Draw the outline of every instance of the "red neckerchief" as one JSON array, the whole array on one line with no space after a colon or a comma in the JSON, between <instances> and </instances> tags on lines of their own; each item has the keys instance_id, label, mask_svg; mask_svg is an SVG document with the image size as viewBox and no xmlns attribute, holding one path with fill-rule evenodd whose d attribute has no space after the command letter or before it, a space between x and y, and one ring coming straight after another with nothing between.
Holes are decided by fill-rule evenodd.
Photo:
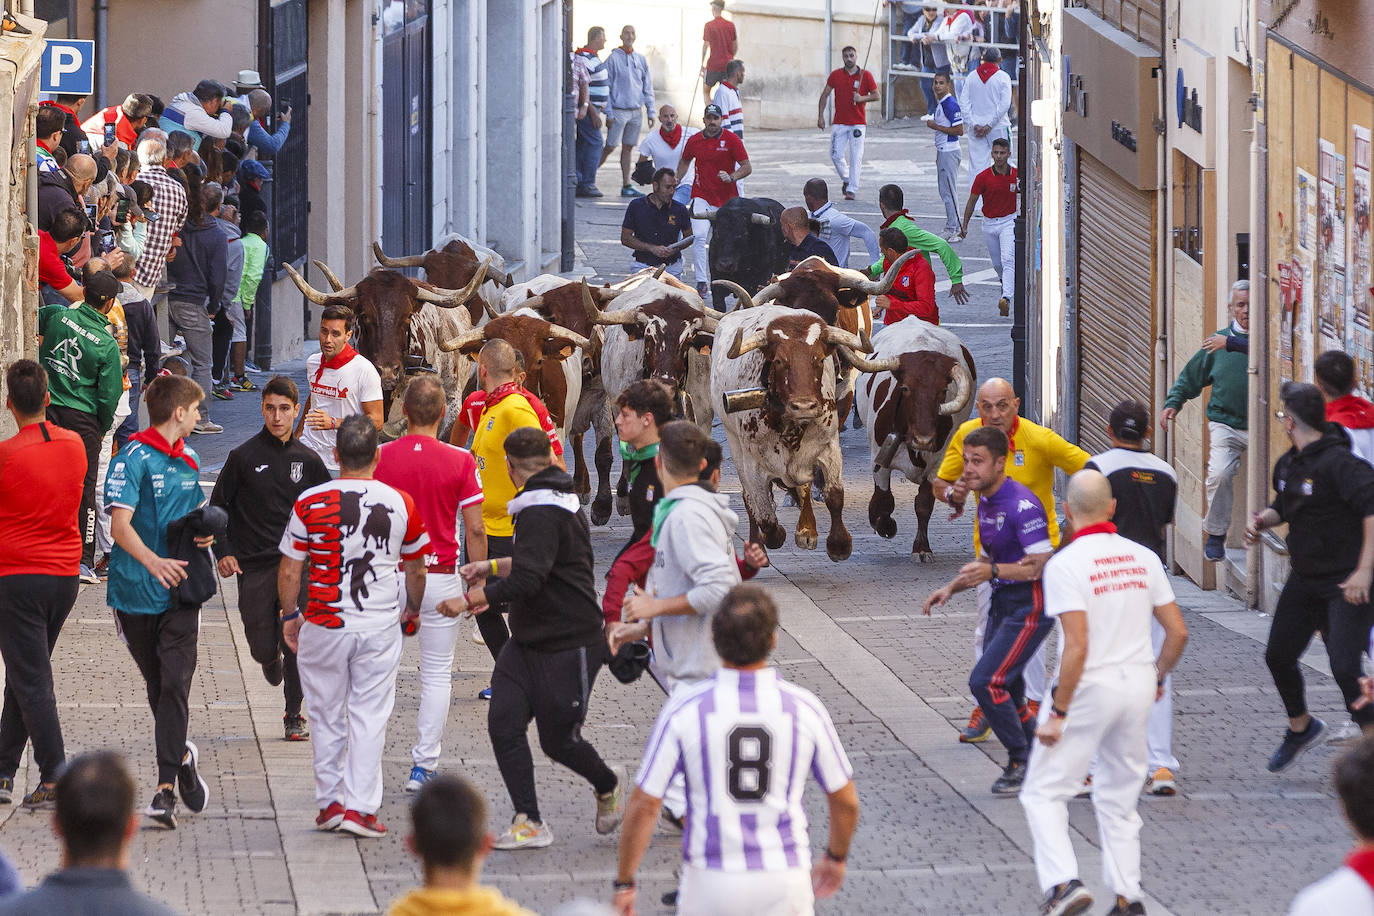
<instances>
[{"instance_id":1,"label":"red neckerchief","mask_svg":"<svg viewBox=\"0 0 1374 916\"><path fill-rule=\"evenodd\" d=\"M989 62L984 62L978 66L976 72L983 82L987 83L993 75L1000 71L1000 67L997 63Z\"/></svg>"},{"instance_id":2,"label":"red neckerchief","mask_svg":"<svg viewBox=\"0 0 1374 916\"><path fill-rule=\"evenodd\" d=\"M502 400L511 395L521 393L521 387L517 382L511 381L500 385L488 394L483 409L483 414L494 407Z\"/></svg>"},{"instance_id":3,"label":"red neckerchief","mask_svg":"<svg viewBox=\"0 0 1374 916\"><path fill-rule=\"evenodd\" d=\"M668 144L670 148L676 148L680 140L682 133L682 125L679 123L675 125L672 134L666 132L660 126L660 134L663 140Z\"/></svg>"},{"instance_id":4,"label":"red neckerchief","mask_svg":"<svg viewBox=\"0 0 1374 916\"><path fill-rule=\"evenodd\" d=\"M962 9L957 11L952 15L946 16L945 21L945 25L952 25L955 20L960 16L968 12L968 11Z\"/></svg>"},{"instance_id":5,"label":"red neckerchief","mask_svg":"<svg viewBox=\"0 0 1374 916\"><path fill-rule=\"evenodd\" d=\"M585 46L579 49L574 53L579 54L586 54L596 56L596 52Z\"/></svg>"},{"instance_id":6,"label":"red neckerchief","mask_svg":"<svg viewBox=\"0 0 1374 916\"><path fill-rule=\"evenodd\" d=\"M1011 432L1008 434L1009 452L1014 453L1015 449L1014 438L1020 422L1018 415L1014 420ZM985 421L980 418L980 425L985 426L987 425Z\"/></svg>"},{"instance_id":7,"label":"red neckerchief","mask_svg":"<svg viewBox=\"0 0 1374 916\"><path fill-rule=\"evenodd\" d=\"M729 83L728 81L722 80L722 85L726 87L732 91L737 91L737 87Z\"/></svg>"},{"instance_id":8,"label":"red neckerchief","mask_svg":"<svg viewBox=\"0 0 1374 916\"><path fill-rule=\"evenodd\" d=\"M886 220L879 229L885 229L889 227L899 218L906 215L909 219L909 213L907 209L902 209Z\"/></svg>"},{"instance_id":9,"label":"red neckerchief","mask_svg":"<svg viewBox=\"0 0 1374 916\"><path fill-rule=\"evenodd\" d=\"M51 155L52 151L44 142L40 141L36 141L36 145L40 148L47 152Z\"/></svg>"},{"instance_id":10,"label":"red neckerchief","mask_svg":"<svg viewBox=\"0 0 1374 916\"><path fill-rule=\"evenodd\" d=\"M75 118L77 113L72 109L55 101L43 101L39 103L42 106L54 107Z\"/></svg>"},{"instance_id":11,"label":"red neckerchief","mask_svg":"<svg viewBox=\"0 0 1374 916\"><path fill-rule=\"evenodd\" d=\"M1082 537L1092 534L1102 533L1113 534L1117 533L1117 529L1113 522L1104 522L1087 526L1074 532L1073 539L1075 541Z\"/></svg>"},{"instance_id":12,"label":"red neckerchief","mask_svg":"<svg viewBox=\"0 0 1374 916\"><path fill-rule=\"evenodd\" d=\"M198 463L185 451L185 439L179 439L173 444L169 444L163 435L151 426L134 434L130 438L134 441L141 442L171 458L184 460L193 470L199 471Z\"/></svg>"},{"instance_id":13,"label":"red neckerchief","mask_svg":"<svg viewBox=\"0 0 1374 916\"><path fill-rule=\"evenodd\" d=\"M335 356L327 360L322 359L313 381L318 383L325 369L340 369L358 355L357 350L347 343L344 348Z\"/></svg>"},{"instance_id":14,"label":"red neckerchief","mask_svg":"<svg viewBox=\"0 0 1374 916\"><path fill-rule=\"evenodd\" d=\"M1370 887L1374 890L1374 850L1368 849L1358 849L1351 852L1345 860L1345 865L1361 876Z\"/></svg>"}]
</instances>

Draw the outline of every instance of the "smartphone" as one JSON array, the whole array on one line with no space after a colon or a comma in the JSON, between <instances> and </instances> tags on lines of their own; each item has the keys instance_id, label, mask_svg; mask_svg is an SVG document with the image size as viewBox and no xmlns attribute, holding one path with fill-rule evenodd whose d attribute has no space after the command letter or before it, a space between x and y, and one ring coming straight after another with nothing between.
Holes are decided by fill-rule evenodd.
<instances>
[{"instance_id":1,"label":"smartphone","mask_svg":"<svg viewBox=\"0 0 1374 916\"><path fill-rule=\"evenodd\" d=\"M113 251L115 247L115 236L113 230L102 230L99 234L99 241L103 253L107 253Z\"/></svg>"},{"instance_id":2,"label":"smartphone","mask_svg":"<svg viewBox=\"0 0 1374 916\"><path fill-rule=\"evenodd\" d=\"M86 209L88 217L93 224L97 220L98 205L93 204L87 205Z\"/></svg>"},{"instance_id":3,"label":"smartphone","mask_svg":"<svg viewBox=\"0 0 1374 916\"><path fill-rule=\"evenodd\" d=\"M105 123L103 133L104 145L109 146L115 143L116 137L116 125L113 123Z\"/></svg>"},{"instance_id":4,"label":"smartphone","mask_svg":"<svg viewBox=\"0 0 1374 916\"><path fill-rule=\"evenodd\" d=\"M150 210L143 210L144 217L148 222L153 223L157 222L160 218L157 212Z\"/></svg>"},{"instance_id":5,"label":"smartphone","mask_svg":"<svg viewBox=\"0 0 1374 916\"><path fill-rule=\"evenodd\" d=\"M114 222L121 224L126 222L129 209L129 202L127 198L121 198L117 203Z\"/></svg>"},{"instance_id":6,"label":"smartphone","mask_svg":"<svg viewBox=\"0 0 1374 916\"><path fill-rule=\"evenodd\" d=\"M90 145L88 140L82 139L77 144L79 153L88 154L90 153Z\"/></svg>"}]
</instances>

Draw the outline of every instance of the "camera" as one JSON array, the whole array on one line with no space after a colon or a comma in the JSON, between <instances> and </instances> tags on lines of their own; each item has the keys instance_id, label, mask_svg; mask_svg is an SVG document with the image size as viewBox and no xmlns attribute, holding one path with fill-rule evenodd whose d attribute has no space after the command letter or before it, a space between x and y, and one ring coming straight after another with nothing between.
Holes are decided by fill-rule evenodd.
<instances>
[{"instance_id":1,"label":"camera","mask_svg":"<svg viewBox=\"0 0 1374 916\"><path fill-rule=\"evenodd\" d=\"M114 122L104 124L103 133L104 145L109 146L115 143L116 139L116 126Z\"/></svg>"}]
</instances>

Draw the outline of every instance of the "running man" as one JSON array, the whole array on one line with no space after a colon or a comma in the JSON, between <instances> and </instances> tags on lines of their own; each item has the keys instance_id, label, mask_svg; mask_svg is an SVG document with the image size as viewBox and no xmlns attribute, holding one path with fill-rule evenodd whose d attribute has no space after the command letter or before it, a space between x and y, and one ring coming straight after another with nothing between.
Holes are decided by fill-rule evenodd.
<instances>
[{"instance_id":1,"label":"running man","mask_svg":"<svg viewBox=\"0 0 1374 916\"><path fill-rule=\"evenodd\" d=\"M777 642L778 610L766 591L751 585L730 589L709 624L713 647L723 666L712 676L675 694L659 715L636 780L622 832L613 906L619 916L635 912L635 875L653 833L665 793L677 774L685 775L688 801L678 911L681 916L728 916L771 913L810 914L814 898L833 896L843 884L848 853L860 809L851 767L827 711L813 694L780 678L767 661ZM802 803L805 779L793 776L811 772L827 796L830 829L823 857L812 866L807 817Z\"/></svg>"},{"instance_id":2,"label":"running man","mask_svg":"<svg viewBox=\"0 0 1374 916\"><path fill-rule=\"evenodd\" d=\"M965 209L960 230L960 239L966 236L975 204L982 197L982 227L990 258L1002 285L1002 294L998 303L999 315L1008 317L1015 290L1015 221L1017 210L1018 178L1016 168L1009 165L1010 145L1005 138L996 138L991 145L992 165L975 176Z\"/></svg>"},{"instance_id":3,"label":"running man","mask_svg":"<svg viewBox=\"0 0 1374 916\"><path fill-rule=\"evenodd\" d=\"M1042 914L1077 914L1092 905L1092 897L1080 881L1069 832L1067 803L1080 792L1091 767L1093 807L1100 826L1104 881L1118 896L1108 916L1142 915L1139 836L1142 822L1136 810L1147 759L1146 721L1187 641L1187 630L1162 563L1150 549L1118 534L1111 520L1117 508L1109 481L1098 471L1085 470L1071 477L1064 504L1075 538L1044 567L1045 612L1062 626L1063 646L1051 702L1041 708L1029 773L1020 794L1033 838L1037 874L1045 899ZM1151 620L1164 629L1166 635L1157 657L1151 646Z\"/></svg>"},{"instance_id":4,"label":"running man","mask_svg":"<svg viewBox=\"0 0 1374 916\"><path fill-rule=\"evenodd\" d=\"M847 46L842 49L843 67L830 72L818 103L818 129L825 130L825 104L833 91L835 98L831 130L830 155L834 166L842 182L843 199L854 201L860 185L866 126L866 103L878 101L879 95L876 82L870 72L858 66L856 47Z\"/></svg>"}]
</instances>

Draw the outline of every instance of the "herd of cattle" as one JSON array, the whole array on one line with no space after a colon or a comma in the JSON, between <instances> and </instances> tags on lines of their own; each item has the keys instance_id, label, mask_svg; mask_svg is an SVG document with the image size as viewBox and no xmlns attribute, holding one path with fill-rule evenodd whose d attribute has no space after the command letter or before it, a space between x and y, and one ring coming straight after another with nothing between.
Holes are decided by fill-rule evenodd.
<instances>
[{"instance_id":1,"label":"herd of cattle","mask_svg":"<svg viewBox=\"0 0 1374 916\"><path fill-rule=\"evenodd\" d=\"M576 492L591 505L591 523L602 526L611 518L612 410L619 393L639 378L657 379L673 390L681 414L708 432L719 414L741 486L752 539L776 549L786 541L773 504L775 484L790 492L800 508L794 543L811 550L820 542L811 491L818 486L831 519L825 550L834 562L848 558L853 543L842 517L844 496L839 433L851 408L857 409L867 429L875 486L869 505L869 522L883 538L896 536L890 480L894 468L920 487L914 504L919 526L911 551L924 561L932 556L926 531L934 503L931 482L952 432L971 412L977 377L973 358L954 333L912 317L887 327L873 341L870 297L886 294L902 263L895 264L881 281L810 257L786 273L731 270L734 280L716 280L713 309L690 286L660 271L645 270L615 285L594 286L548 274L514 285L499 254L457 237L422 255L392 258L373 245L380 266L346 288L326 265L315 262L332 291L318 290L287 264L286 270L307 298L320 305L345 304L358 315L357 350L377 366L383 385L389 431L398 430L400 396L414 372L436 372L451 400L450 418L475 384L474 357L488 339L505 338L523 355L528 388L543 400L572 454ZM595 498L582 442L589 428L595 435ZM750 212L737 214L748 225L767 225ZM425 280L412 279L400 270L423 267ZM735 309L723 311L730 293Z\"/></svg>"}]
</instances>

